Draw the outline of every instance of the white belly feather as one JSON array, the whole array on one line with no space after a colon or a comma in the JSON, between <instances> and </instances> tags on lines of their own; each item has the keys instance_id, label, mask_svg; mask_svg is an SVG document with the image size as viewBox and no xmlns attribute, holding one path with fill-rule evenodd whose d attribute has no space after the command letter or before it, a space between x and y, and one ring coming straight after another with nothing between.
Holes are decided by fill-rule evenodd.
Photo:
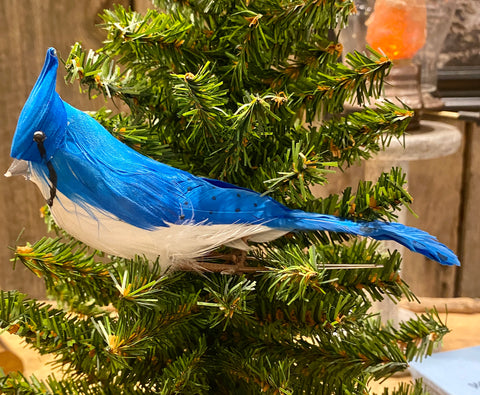
<instances>
[{"instance_id":1,"label":"white belly feather","mask_svg":"<svg viewBox=\"0 0 480 395\"><path fill-rule=\"evenodd\" d=\"M247 245L242 239L247 239L254 242L264 242L272 240L288 232L277 229L272 229L264 225L232 224L211 225L203 224L171 224L166 227L158 227L151 230L142 229L125 222L111 214L91 206L81 207L57 190L57 196L51 208L52 215L57 225L73 236L91 247L110 254L126 258L133 258L137 255L144 256L151 261L159 258L160 265L165 268L178 265L202 256L220 246L226 245L247 250ZM33 172L25 176L38 186L45 198L49 197L49 187L45 180Z\"/></svg>"}]
</instances>

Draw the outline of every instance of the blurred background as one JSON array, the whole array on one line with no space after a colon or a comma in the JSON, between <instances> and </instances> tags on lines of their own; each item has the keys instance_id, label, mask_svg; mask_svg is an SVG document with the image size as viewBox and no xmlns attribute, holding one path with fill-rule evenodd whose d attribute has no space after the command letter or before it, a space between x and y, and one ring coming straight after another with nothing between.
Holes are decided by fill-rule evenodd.
<instances>
[{"instance_id":1,"label":"blurred background","mask_svg":"<svg viewBox=\"0 0 480 395\"><path fill-rule=\"evenodd\" d=\"M476 0L461 0L450 2L446 0L432 0L436 9L453 7L448 21L436 25L432 34L444 36L444 41L433 51L436 87L425 92L434 101L421 111L423 120L431 120L453 126L461 135L459 147L447 155L432 159L432 154L408 162L408 188L414 199L413 210L418 214L418 218L406 212L404 221L409 225L424 229L434 235L458 254L462 263L460 268L445 268L427 261L421 255L404 252L403 277L418 296L445 297L480 297L480 288L477 284L480 277L480 211L476 206L480 190L480 127L477 122L480 109L480 11ZM11 161L9 151L18 116L43 64L46 49L52 46L56 48L61 58L66 58L72 45L78 40L86 48L99 48L105 35L98 25L101 21L98 15L106 8L110 8L116 3L142 11L150 5L149 0L84 0L80 2L62 2L51 0L0 0L0 120L0 168L5 173ZM36 187L20 178L0 178L0 289L17 289L34 297L44 296L43 281L20 265L12 269L12 247L36 241L47 234L39 209L44 203ZM337 193L349 185L355 187L359 179L368 178L374 173L372 166L380 169L389 164L388 160L367 165L361 164L333 176L329 185L319 189L320 194ZM87 95L79 93L78 85L58 84L57 89L64 100L83 110L95 110L105 105L103 98L88 100ZM371 3L359 1L357 19L354 23L370 12ZM346 47L359 38L350 30L341 38ZM427 64L421 50L414 62ZM428 62L432 62L431 49ZM59 82L63 72L60 67Z\"/></svg>"}]
</instances>

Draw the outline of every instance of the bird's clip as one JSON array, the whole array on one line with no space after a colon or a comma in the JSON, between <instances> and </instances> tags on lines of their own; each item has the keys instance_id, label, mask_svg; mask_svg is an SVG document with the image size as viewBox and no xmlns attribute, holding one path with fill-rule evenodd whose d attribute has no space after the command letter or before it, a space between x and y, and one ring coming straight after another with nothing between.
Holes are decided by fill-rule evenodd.
<instances>
[{"instance_id":1,"label":"bird's clip","mask_svg":"<svg viewBox=\"0 0 480 395\"><path fill-rule=\"evenodd\" d=\"M38 149L41 156L43 160L45 160L49 173L49 179L51 183L50 188L50 197L46 200L49 207L53 206L53 201L56 195L57 185L57 175L55 170L52 165L50 160L47 160L46 155L46 151L44 146L44 142L46 138L44 131L36 131L34 134L33 139L37 144Z\"/></svg>"}]
</instances>

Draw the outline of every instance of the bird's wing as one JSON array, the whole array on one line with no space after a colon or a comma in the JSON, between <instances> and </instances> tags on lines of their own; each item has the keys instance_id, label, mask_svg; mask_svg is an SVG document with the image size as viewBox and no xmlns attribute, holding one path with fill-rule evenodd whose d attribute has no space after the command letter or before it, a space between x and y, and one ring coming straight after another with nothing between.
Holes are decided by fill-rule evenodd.
<instances>
[{"instance_id":1,"label":"bird's wing","mask_svg":"<svg viewBox=\"0 0 480 395\"><path fill-rule=\"evenodd\" d=\"M130 168L118 167L114 168L98 162L93 165L88 159L62 151L57 154L52 162L57 171L58 181L58 190L67 197L84 208L93 207L118 218L123 221L140 228L150 229L162 226L166 226L170 223L176 223L190 215L192 206L181 190L182 179L162 174L161 168L146 168L138 165Z\"/></svg>"},{"instance_id":2,"label":"bird's wing","mask_svg":"<svg viewBox=\"0 0 480 395\"><path fill-rule=\"evenodd\" d=\"M194 208L194 217L196 222L202 221L212 224L259 224L266 225L274 219L285 214L289 209L279 203L271 198L260 194L249 189L240 187L221 181L206 179L197 179L196 184L196 188L192 188L186 195Z\"/></svg>"}]
</instances>

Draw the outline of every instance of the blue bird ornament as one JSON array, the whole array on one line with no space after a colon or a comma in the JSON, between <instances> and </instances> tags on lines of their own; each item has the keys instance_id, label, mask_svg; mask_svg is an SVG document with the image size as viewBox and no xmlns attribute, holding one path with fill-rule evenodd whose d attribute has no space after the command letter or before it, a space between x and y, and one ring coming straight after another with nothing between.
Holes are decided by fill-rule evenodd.
<instances>
[{"instance_id":1,"label":"blue bird ornament","mask_svg":"<svg viewBox=\"0 0 480 395\"><path fill-rule=\"evenodd\" d=\"M129 258L139 255L154 260L158 258L164 268L194 265L196 259L223 245L246 249L246 240L253 242L268 242L290 232L331 231L370 237L379 240L393 240L444 265L459 265L458 259L453 252L426 232L400 224L379 221L355 222L328 215L289 209L273 199L250 190L220 181L199 177L145 157L117 140L93 118L63 101L55 90L58 61L55 50L50 48L40 75L20 115L11 148L11 156L15 159L6 176L22 174L37 185L50 206L51 213L57 225L87 245L113 255Z\"/></svg>"}]
</instances>

